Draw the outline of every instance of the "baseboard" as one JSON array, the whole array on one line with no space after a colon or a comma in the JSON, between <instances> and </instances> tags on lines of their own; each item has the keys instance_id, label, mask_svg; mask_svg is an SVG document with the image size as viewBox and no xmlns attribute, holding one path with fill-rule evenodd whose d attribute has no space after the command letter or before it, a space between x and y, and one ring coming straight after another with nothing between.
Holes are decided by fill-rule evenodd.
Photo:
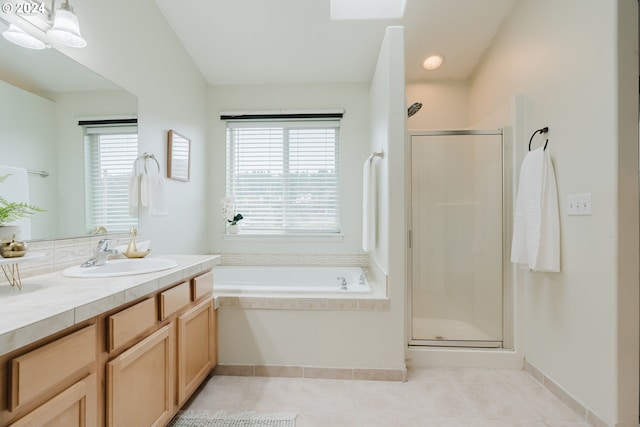
<instances>
[{"instance_id":1,"label":"baseboard","mask_svg":"<svg viewBox=\"0 0 640 427\"><path fill-rule=\"evenodd\" d=\"M267 365L252 365L218 364L214 370L213 375L239 376L281 377L296 378L325 379L350 380L360 380L406 382L407 380L407 369L374 369L352 368L338 368L295 366Z\"/></svg>"},{"instance_id":2,"label":"baseboard","mask_svg":"<svg viewBox=\"0 0 640 427\"><path fill-rule=\"evenodd\" d=\"M581 416L593 426L596 427L612 427L601 418L590 410L588 407L575 398L559 385L547 376L532 363L525 359L524 362L524 370L540 383L565 404ZM619 423L616 427L622 427Z\"/></svg>"}]
</instances>

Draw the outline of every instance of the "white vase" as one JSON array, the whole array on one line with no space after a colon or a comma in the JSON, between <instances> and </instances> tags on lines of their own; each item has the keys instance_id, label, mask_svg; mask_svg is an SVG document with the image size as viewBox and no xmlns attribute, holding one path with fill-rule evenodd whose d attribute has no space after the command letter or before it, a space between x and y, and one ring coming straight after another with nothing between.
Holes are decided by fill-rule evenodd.
<instances>
[{"instance_id":1,"label":"white vase","mask_svg":"<svg viewBox=\"0 0 640 427\"><path fill-rule=\"evenodd\" d=\"M240 228L239 224L229 224L227 227L227 232L230 234L238 234L240 230Z\"/></svg>"},{"instance_id":2,"label":"white vase","mask_svg":"<svg viewBox=\"0 0 640 427\"><path fill-rule=\"evenodd\" d=\"M0 227L0 242L5 241L11 241L15 234L15 238L18 242L21 238L21 230L20 226L14 225L5 225Z\"/></svg>"}]
</instances>

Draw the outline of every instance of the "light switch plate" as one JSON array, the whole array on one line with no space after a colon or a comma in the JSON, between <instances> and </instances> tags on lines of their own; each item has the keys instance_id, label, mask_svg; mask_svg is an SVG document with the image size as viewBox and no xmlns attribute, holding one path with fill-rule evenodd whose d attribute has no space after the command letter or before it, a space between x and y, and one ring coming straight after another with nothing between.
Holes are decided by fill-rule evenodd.
<instances>
[{"instance_id":1,"label":"light switch plate","mask_svg":"<svg viewBox=\"0 0 640 427\"><path fill-rule=\"evenodd\" d=\"M580 215L578 216L591 215L592 213L592 208L591 193L584 193L580 194L570 194L568 197L568 215Z\"/></svg>"}]
</instances>

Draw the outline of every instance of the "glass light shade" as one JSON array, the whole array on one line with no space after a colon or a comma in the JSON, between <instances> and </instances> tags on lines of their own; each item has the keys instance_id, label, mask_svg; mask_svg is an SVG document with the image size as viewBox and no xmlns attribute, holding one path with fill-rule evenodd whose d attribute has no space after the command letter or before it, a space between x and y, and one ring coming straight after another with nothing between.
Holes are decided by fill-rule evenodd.
<instances>
[{"instance_id":1,"label":"glass light shade","mask_svg":"<svg viewBox=\"0 0 640 427\"><path fill-rule=\"evenodd\" d=\"M434 70L438 68L442 65L444 59L442 55L431 55L425 59L423 63L423 67L427 70Z\"/></svg>"},{"instance_id":2,"label":"glass light shade","mask_svg":"<svg viewBox=\"0 0 640 427\"><path fill-rule=\"evenodd\" d=\"M55 13L53 26L47 31L47 35L53 40L70 47L80 48L86 46L87 44L86 40L81 36L77 17L73 12L71 8L67 3L63 3L59 9Z\"/></svg>"},{"instance_id":3,"label":"glass light shade","mask_svg":"<svg viewBox=\"0 0 640 427\"><path fill-rule=\"evenodd\" d=\"M13 43L26 48L35 49L43 49L47 46L44 42L29 34L15 25L14 24L10 24L9 28L2 33L4 38Z\"/></svg>"}]
</instances>

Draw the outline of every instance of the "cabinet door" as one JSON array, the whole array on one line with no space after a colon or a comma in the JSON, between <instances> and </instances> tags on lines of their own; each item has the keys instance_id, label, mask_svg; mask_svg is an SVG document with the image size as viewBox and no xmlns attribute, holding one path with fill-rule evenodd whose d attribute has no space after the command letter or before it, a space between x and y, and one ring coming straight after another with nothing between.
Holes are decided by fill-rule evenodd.
<instances>
[{"instance_id":1,"label":"cabinet door","mask_svg":"<svg viewBox=\"0 0 640 427\"><path fill-rule=\"evenodd\" d=\"M10 427L35 427L39 426L58 427L91 427L97 425L97 394L96 375L92 374L84 379L77 382L73 385L51 399L22 418L10 425Z\"/></svg>"},{"instance_id":2,"label":"cabinet door","mask_svg":"<svg viewBox=\"0 0 640 427\"><path fill-rule=\"evenodd\" d=\"M209 297L177 318L178 334L178 405L182 405L201 383L215 366L217 362L217 343L216 313L213 307L213 299Z\"/></svg>"},{"instance_id":3,"label":"cabinet door","mask_svg":"<svg viewBox=\"0 0 640 427\"><path fill-rule=\"evenodd\" d=\"M172 325L167 325L143 340L111 361L107 363L107 405L106 409L107 426L137 426L141 427L156 426L164 426L171 418L173 407L174 374L173 367L173 340Z\"/></svg>"}]
</instances>

